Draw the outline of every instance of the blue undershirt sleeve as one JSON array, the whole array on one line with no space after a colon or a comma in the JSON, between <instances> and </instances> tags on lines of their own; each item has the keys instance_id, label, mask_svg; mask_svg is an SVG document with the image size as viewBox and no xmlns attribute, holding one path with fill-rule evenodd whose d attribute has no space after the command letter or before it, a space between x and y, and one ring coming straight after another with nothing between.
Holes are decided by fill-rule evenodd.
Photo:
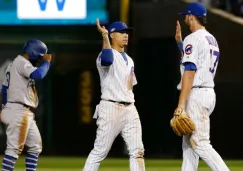
<instances>
[{"instance_id":1,"label":"blue undershirt sleeve","mask_svg":"<svg viewBox=\"0 0 243 171\"><path fill-rule=\"evenodd\" d=\"M194 63L190 62L186 62L182 64L185 66L185 70L188 71L194 71L192 70L196 71L197 69L196 65Z\"/></svg>"},{"instance_id":2,"label":"blue undershirt sleeve","mask_svg":"<svg viewBox=\"0 0 243 171\"><path fill-rule=\"evenodd\" d=\"M177 43L178 46L182 56L184 55L183 44L183 42L181 41Z\"/></svg>"},{"instance_id":3,"label":"blue undershirt sleeve","mask_svg":"<svg viewBox=\"0 0 243 171\"><path fill-rule=\"evenodd\" d=\"M2 104L6 105L7 101L7 91L8 87L4 85L2 85Z\"/></svg>"},{"instance_id":4,"label":"blue undershirt sleeve","mask_svg":"<svg viewBox=\"0 0 243 171\"><path fill-rule=\"evenodd\" d=\"M30 78L35 80L39 80L44 78L48 71L50 67L50 62L44 61L46 62L41 63L43 64L35 70L30 74Z\"/></svg>"},{"instance_id":5,"label":"blue undershirt sleeve","mask_svg":"<svg viewBox=\"0 0 243 171\"><path fill-rule=\"evenodd\" d=\"M110 66L113 62L114 61L112 49L103 49L101 55L100 54L101 61L101 65L104 66Z\"/></svg>"}]
</instances>

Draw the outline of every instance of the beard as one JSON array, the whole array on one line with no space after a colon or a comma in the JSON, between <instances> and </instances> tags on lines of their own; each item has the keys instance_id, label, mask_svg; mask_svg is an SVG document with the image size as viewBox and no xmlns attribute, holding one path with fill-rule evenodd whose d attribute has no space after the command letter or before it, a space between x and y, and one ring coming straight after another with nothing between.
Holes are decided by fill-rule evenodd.
<instances>
[{"instance_id":1,"label":"beard","mask_svg":"<svg viewBox=\"0 0 243 171\"><path fill-rule=\"evenodd\" d=\"M184 24L186 29L190 34L191 32L190 28L191 26L191 25L189 21L185 21Z\"/></svg>"}]
</instances>

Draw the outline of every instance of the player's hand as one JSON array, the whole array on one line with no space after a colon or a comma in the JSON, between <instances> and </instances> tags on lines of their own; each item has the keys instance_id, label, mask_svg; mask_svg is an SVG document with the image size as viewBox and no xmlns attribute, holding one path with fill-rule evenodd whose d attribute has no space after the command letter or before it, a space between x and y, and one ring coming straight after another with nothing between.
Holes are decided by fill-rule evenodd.
<instances>
[{"instance_id":1,"label":"player's hand","mask_svg":"<svg viewBox=\"0 0 243 171\"><path fill-rule=\"evenodd\" d=\"M103 26L101 28L99 20L97 17L96 22L97 28L98 30L102 35L107 34L108 34L108 30Z\"/></svg>"},{"instance_id":2,"label":"player's hand","mask_svg":"<svg viewBox=\"0 0 243 171\"><path fill-rule=\"evenodd\" d=\"M46 54L43 56L43 60L49 62L51 62L52 59L52 55L50 54Z\"/></svg>"},{"instance_id":3,"label":"player's hand","mask_svg":"<svg viewBox=\"0 0 243 171\"><path fill-rule=\"evenodd\" d=\"M181 27L179 22L177 19L176 28L175 39L177 43L181 41L182 41Z\"/></svg>"}]
</instances>

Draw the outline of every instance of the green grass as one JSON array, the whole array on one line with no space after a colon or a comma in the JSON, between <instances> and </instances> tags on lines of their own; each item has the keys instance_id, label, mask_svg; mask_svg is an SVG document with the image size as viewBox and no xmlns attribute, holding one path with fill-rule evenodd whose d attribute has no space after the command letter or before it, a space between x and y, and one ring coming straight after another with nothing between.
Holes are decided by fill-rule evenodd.
<instances>
[{"instance_id":1,"label":"green grass","mask_svg":"<svg viewBox=\"0 0 243 171\"><path fill-rule=\"evenodd\" d=\"M36 170L41 171L81 171L85 161L85 158L65 157L45 157L41 156L39 160L38 169ZM180 171L181 161L182 160L169 160L149 159L145 161L146 163L146 171ZM128 159L116 159L106 158L101 164L99 171L129 171L129 166ZM231 171L243 171L243 161L226 161L226 162L229 167ZM24 157L20 157L15 167L15 171L25 171L25 168ZM199 167L198 171L210 171L210 170L206 165L204 162L200 161Z\"/></svg>"}]
</instances>

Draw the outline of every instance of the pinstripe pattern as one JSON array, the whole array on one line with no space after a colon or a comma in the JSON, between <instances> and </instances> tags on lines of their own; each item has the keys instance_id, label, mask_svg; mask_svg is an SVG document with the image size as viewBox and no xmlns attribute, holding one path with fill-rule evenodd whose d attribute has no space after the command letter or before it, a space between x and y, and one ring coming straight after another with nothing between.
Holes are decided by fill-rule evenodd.
<instances>
[{"instance_id":1,"label":"pinstripe pattern","mask_svg":"<svg viewBox=\"0 0 243 171\"><path fill-rule=\"evenodd\" d=\"M210 50L216 51L219 52L219 50L217 42L215 38L210 33L203 29L195 32L194 32L188 36L187 36L183 42L183 47L185 52L187 45L192 45L192 52L187 54L185 53L182 59L182 63L187 62L193 62L197 67L197 71L194 78L193 86L197 86L214 87L214 78L218 64L217 62L215 67L214 67L214 63L216 60L216 56L210 54ZM180 67L181 73L182 76L184 72L184 67L182 64ZM214 43L213 45L209 44L208 40L205 38L208 37L212 38L212 40L210 40L210 43ZM214 68L216 70L213 73L209 72L210 68ZM177 88L180 90L181 88L181 82L180 82Z\"/></svg>"},{"instance_id":2,"label":"pinstripe pattern","mask_svg":"<svg viewBox=\"0 0 243 171\"><path fill-rule=\"evenodd\" d=\"M134 63L132 59L127 55L126 54L128 62L125 61L122 56L119 52L113 49L114 60L113 64L109 67L107 67L101 66L101 62L99 56L97 59L97 67L99 72L101 85L101 94L102 92L101 98L103 99L116 101L133 102L134 102L134 95L131 88L129 87L131 81L134 85L138 84L134 73L130 71L134 68Z\"/></svg>"},{"instance_id":3,"label":"pinstripe pattern","mask_svg":"<svg viewBox=\"0 0 243 171\"><path fill-rule=\"evenodd\" d=\"M130 171L145 171L145 167L143 155L144 153L144 149L142 139L142 130L140 121L138 113L136 108L134 105L134 96L132 91L131 84L134 85L137 83L135 75L133 71L133 61L127 54L128 62L124 60L120 53L113 49L114 59L113 64L109 67L105 67L101 66L99 58L97 60L97 66L100 76L101 85L102 99L98 105L97 104L95 115L94 113L94 118L97 118L97 127L96 137L93 150L90 153L87 159L83 171L97 171L99 167L101 161L105 159L117 135L121 133L123 138L126 143L129 152L130 160ZM121 104L108 101L106 100L111 100L119 102L121 101L126 102L133 102L128 106L126 106Z\"/></svg>"},{"instance_id":4,"label":"pinstripe pattern","mask_svg":"<svg viewBox=\"0 0 243 171\"><path fill-rule=\"evenodd\" d=\"M188 114L194 122L196 126L196 130L190 135L183 136L182 151L183 149L183 158L182 171L196 171L198 167L199 157L206 162L212 171L230 171L218 153L215 151L210 143L210 116L214 109L216 102L216 96L213 88L214 86L214 78L216 71L217 67L216 56L212 56L210 53L215 51L219 51L217 42L215 38L209 33L204 29L194 32L185 38L184 45L185 55L183 56L182 63L187 62L193 62L197 66L197 70L195 74L193 86L212 87L210 88L193 88L190 93L187 102L186 106L186 110ZM183 76L185 66L181 65L181 73ZM181 82L178 86L178 89L181 89ZM189 50L188 47L193 47Z\"/></svg>"}]
</instances>

